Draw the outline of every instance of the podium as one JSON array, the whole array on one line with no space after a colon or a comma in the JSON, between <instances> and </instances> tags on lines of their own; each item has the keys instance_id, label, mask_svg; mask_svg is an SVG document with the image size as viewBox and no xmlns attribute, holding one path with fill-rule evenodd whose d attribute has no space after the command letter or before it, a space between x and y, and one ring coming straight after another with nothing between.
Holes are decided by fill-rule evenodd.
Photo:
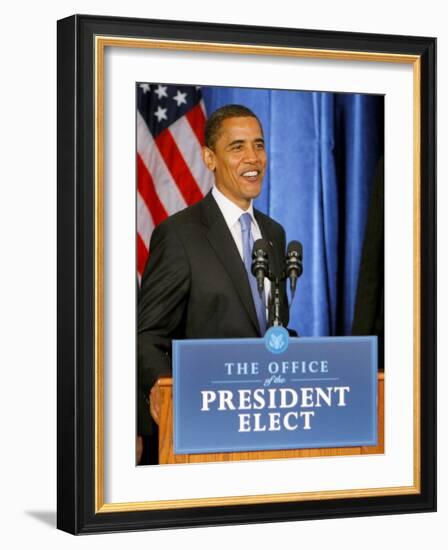
<instances>
[{"instance_id":1,"label":"podium","mask_svg":"<svg viewBox=\"0 0 448 550\"><path fill-rule=\"evenodd\" d=\"M266 459L336 456L374 454L384 454L384 372L378 372L378 392L377 403L378 425L378 445L365 447L354 447L299 449L271 450L239 452L232 452L201 454L174 454L173 449L173 382L171 377L160 377L156 384L156 396L160 404L159 429L159 464L166 464L193 463L206 462Z\"/></svg>"}]
</instances>

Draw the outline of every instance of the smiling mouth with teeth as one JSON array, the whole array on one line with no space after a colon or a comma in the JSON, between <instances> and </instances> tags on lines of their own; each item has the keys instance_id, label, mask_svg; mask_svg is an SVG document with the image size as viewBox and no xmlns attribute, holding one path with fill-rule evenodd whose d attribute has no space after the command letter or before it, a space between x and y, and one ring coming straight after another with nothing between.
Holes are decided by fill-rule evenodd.
<instances>
[{"instance_id":1,"label":"smiling mouth with teeth","mask_svg":"<svg viewBox=\"0 0 448 550\"><path fill-rule=\"evenodd\" d=\"M257 177L259 175L259 171L247 171L242 174L243 177Z\"/></svg>"}]
</instances>

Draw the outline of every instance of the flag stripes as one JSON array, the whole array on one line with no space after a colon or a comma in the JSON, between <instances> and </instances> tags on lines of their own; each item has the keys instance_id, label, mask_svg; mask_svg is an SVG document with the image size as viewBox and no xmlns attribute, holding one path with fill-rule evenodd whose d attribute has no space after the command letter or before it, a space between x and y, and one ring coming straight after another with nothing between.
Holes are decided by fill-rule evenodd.
<instances>
[{"instance_id":1,"label":"flag stripes","mask_svg":"<svg viewBox=\"0 0 448 550\"><path fill-rule=\"evenodd\" d=\"M145 204L151 215L153 223L156 225L162 222L168 215L168 214L161 201L155 187L151 174L147 169L143 162L141 156L137 153L137 162L138 194ZM142 210L142 215L145 216L146 212ZM142 219L143 226L146 222Z\"/></svg>"},{"instance_id":2,"label":"flag stripes","mask_svg":"<svg viewBox=\"0 0 448 550\"><path fill-rule=\"evenodd\" d=\"M201 192L195 180L192 175L187 163L184 159L169 129L162 132L155 140L156 144L180 191L187 205L193 204L203 197Z\"/></svg>"}]
</instances>

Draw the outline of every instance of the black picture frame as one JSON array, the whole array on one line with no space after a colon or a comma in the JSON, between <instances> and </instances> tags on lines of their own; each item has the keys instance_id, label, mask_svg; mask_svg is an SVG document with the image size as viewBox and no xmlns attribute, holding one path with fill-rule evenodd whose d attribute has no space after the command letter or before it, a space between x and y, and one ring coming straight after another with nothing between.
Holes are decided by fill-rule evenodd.
<instances>
[{"instance_id":1,"label":"black picture frame","mask_svg":"<svg viewBox=\"0 0 448 550\"><path fill-rule=\"evenodd\" d=\"M331 518L436 511L436 196L436 39L432 38L232 25L80 15L75 15L58 22L58 368L58 419L57 528L74 534ZM418 164L419 226L420 252L418 277L420 312L416 321L419 334L419 368L416 384L419 405L417 449L420 463L415 489L412 493L337 498L271 502L146 509L140 506L111 509L103 506L101 470L98 466L98 435L102 429L97 412L103 406L97 390L98 328L95 312L103 304L96 294L98 273L95 269L101 251L97 239L102 220L98 218L94 182L97 176L95 72L98 68L95 47L97 36L227 45L303 49L309 52L345 53L348 58L363 54L400 56L415 64L419 105Z\"/></svg>"}]
</instances>

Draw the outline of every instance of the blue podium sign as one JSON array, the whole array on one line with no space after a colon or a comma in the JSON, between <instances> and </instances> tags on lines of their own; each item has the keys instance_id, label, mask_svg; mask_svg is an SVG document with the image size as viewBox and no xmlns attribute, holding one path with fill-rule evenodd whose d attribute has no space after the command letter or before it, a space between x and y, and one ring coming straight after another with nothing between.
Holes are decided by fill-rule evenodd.
<instances>
[{"instance_id":1,"label":"blue podium sign","mask_svg":"<svg viewBox=\"0 0 448 550\"><path fill-rule=\"evenodd\" d=\"M173 360L174 454L186 454L264 450L366 446L377 445L377 337L288 338L287 330L273 326L262 339L214 340L179 340L173 342Z\"/></svg>"}]
</instances>

